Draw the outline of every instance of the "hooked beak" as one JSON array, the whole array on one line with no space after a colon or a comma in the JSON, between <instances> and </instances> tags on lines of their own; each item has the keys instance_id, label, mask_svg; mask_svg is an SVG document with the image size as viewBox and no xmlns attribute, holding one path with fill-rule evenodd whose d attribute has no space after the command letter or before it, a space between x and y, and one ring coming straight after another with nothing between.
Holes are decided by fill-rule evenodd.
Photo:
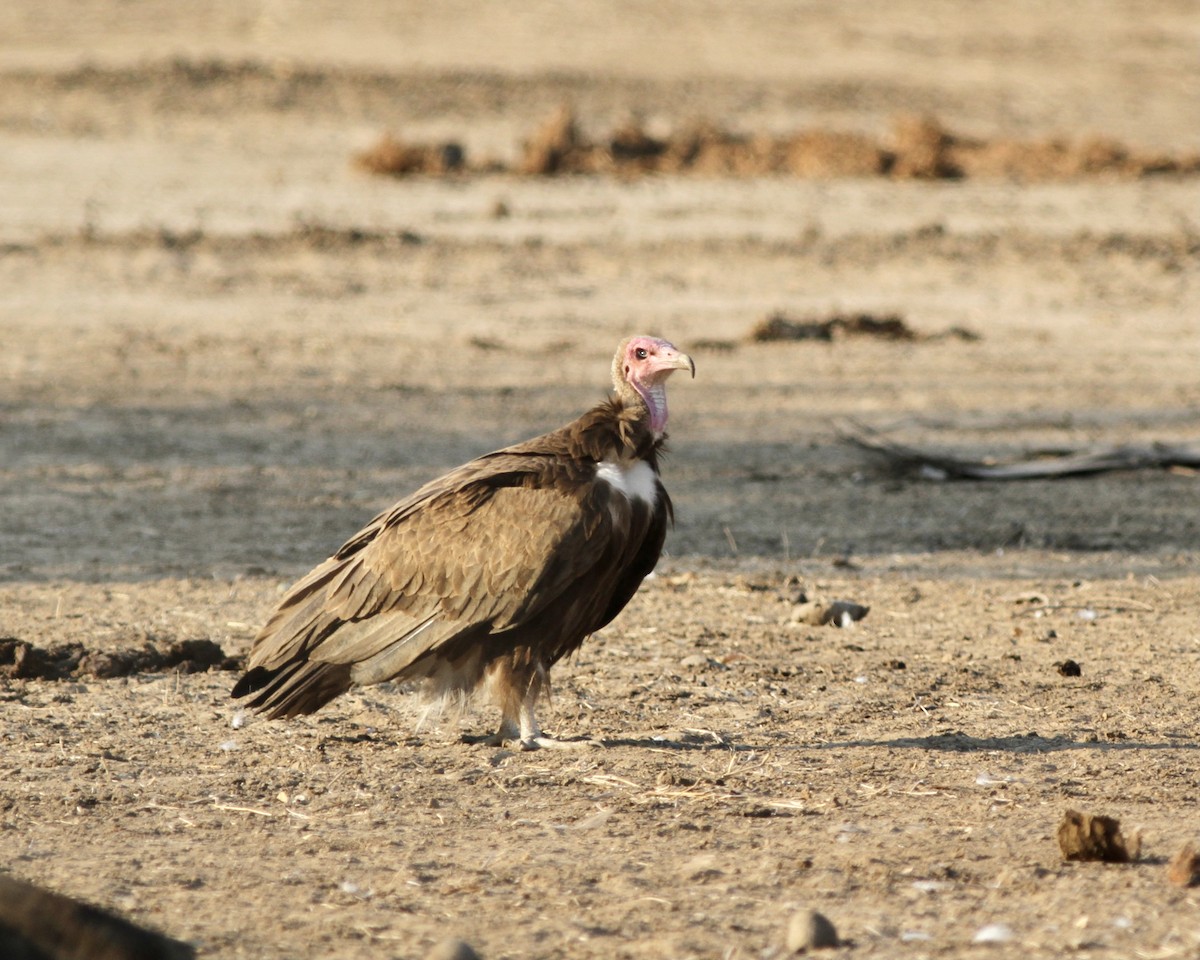
<instances>
[{"instance_id":1,"label":"hooked beak","mask_svg":"<svg viewBox=\"0 0 1200 960\"><path fill-rule=\"evenodd\" d=\"M695 364L692 358L687 354L672 349L668 351L660 351L656 357L655 367L657 371L667 372L679 369L688 369L693 379L695 375Z\"/></svg>"}]
</instances>

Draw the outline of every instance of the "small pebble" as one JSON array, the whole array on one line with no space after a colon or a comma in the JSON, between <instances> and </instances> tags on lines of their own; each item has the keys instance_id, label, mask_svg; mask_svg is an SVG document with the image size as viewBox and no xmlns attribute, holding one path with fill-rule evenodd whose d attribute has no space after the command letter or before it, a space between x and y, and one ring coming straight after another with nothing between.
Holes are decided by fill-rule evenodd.
<instances>
[{"instance_id":1,"label":"small pebble","mask_svg":"<svg viewBox=\"0 0 1200 960\"><path fill-rule=\"evenodd\" d=\"M1005 924L996 923L987 925L979 929L972 939L972 943L982 944L1007 943L1013 939L1013 931Z\"/></svg>"},{"instance_id":2,"label":"small pebble","mask_svg":"<svg viewBox=\"0 0 1200 960\"><path fill-rule=\"evenodd\" d=\"M471 945L462 940L454 938L450 938L437 943L426 956L426 960L481 960L480 956Z\"/></svg>"},{"instance_id":3,"label":"small pebble","mask_svg":"<svg viewBox=\"0 0 1200 960\"><path fill-rule=\"evenodd\" d=\"M836 929L829 919L815 910L804 910L796 913L790 921L786 941L788 951L794 952L837 947L840 942Z\"/></svg>"}]
</instances>

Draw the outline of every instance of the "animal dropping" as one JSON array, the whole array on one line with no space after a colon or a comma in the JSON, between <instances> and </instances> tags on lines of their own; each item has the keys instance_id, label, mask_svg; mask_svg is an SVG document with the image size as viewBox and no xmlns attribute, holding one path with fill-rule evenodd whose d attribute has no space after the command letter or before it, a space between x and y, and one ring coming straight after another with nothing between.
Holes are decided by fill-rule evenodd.
<instances>
[{"instance_id":1,"label":"animal dropping","mask_svg":"<svg viewBox=\"0 0 1200 960\"><path fill-rule=\"evenodd\" d=\"M1183 887L1191 887L1200 886L1200 856L1194 843L1188 842L1176 854L1168 864L1167 875L1169 882L1175 885Z\"/></svg>"},{"instance_id":2,"label":"animal dropping","mask_svg":"<svg viewBox=\"0 0 1200 960\"><path fill-rule=\"evenodd\" d=\"M1069 861L1096 861L1126 863L1136 859L1140 851L1140 837L1136 835L1130 840L1122 835L1119 821L1109 816L1085 814L1074 810L1067 810L1058 828L1057 837L1063 859Z\"/></svg>"},{"instance_id":3,"label":"animal dropping","mask_svg":"<svg viewBox=\"0 0 1200 960\"><path fill-rule=\"evenodd\" d=\"M480 955L469 943L459 939L451 938L439 942L426 956L425 960L481 960Z\"/></svg>"},{"instance_id":4,"label":"animal dropping","mask_svg":"<svg viewBox=\"0 0 1200 960\"><path fill-rule=\"evenodd\" d=\"M871 607L850 601L838 600L829 601L814 599L801 602L795 605L790 616L791 622L822 626L831 624L836 627L843 628L851 627L854 622L865 618Z\"/></svg>"},{"instance_id":5,"label":"animal dropping","mask_svg":"<svg viewBox=\"0 0 1200 960\"><path fill-rule=\"evenodd\" d=\"M431 482L378 516L291 588L255 640L246 671L231 693L274 719L312 713L350 688L390 681L418 683L433 697L452 698L483 692L496 701L503 719L496 734L478 740L495 745L515 740L524 748L581 745L544 736L533 711L553 666L618 615L656 564L674 513L659 476L658 457L667 434L666 379L676 370L696 371L693 360L665 340L637 335L620 343L612 364L613 396L561 429L480 457Z\"/></svg>"},{"instance_id":6,"label":"animal dropping","mask_svg":"<svg viewBox=\"0 0 1200 960\"><path fill-rule=\"evenodd\" d=\"M786 941L787 949L792 953L839 947L841 942L835 927L829 919L819 912L811 909L795 913L789 924Z\"/></svg>"}]
</instances>

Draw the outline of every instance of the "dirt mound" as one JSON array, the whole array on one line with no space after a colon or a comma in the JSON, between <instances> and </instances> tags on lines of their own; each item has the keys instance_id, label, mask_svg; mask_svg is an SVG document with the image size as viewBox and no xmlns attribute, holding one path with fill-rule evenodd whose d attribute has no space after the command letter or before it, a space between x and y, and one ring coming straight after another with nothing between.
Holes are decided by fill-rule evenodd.
<instances>
[{"instance_id":1,"label":"dirt mound","mask_svg":"<svg viewBox=\"0 0 1200 960\"><path fill-rule=\"evenodd\" d=\"M1010 178L1029 182L1094 177L1133 178L1158 174L1200 174L1200 155L1144 154L1108 138L1026 141L975 139L952 133L933 117L901 115L894 119L890 135L881 142L859 133L818 129L777 136L765 133L739 134L706 122L686 126L665 137L655 137L636 122L625 123L600 139L587 138L573 109L562 105L524 142L519 160L509 167L494 161L472 164L458 141L434 145L407 144L387 133L372 147L354 157L354 165L373 173L389 175L507 172L530 176L589 174L637 176L655 173L737 177L781 175L803 178L886 177L902 179Z\"/></svg>"},{"instance_id":2,"label":"dirt mound","mask_svg":"<svg viewBox=\"0 0 1200 960\"><path fill-rule=\"evenodd\" d=\"M16 638L0 638L0 678L17 679L64 680L84 677L111 678L173 670L185 673L205 672L211 669L231 670L239 668L238 659L227 656L219 645L204 637L179 641L158 641L149 637L141 648L114 652L88 651L82 643L72 642L41 648Z\"/></svg>"}]
</instances>

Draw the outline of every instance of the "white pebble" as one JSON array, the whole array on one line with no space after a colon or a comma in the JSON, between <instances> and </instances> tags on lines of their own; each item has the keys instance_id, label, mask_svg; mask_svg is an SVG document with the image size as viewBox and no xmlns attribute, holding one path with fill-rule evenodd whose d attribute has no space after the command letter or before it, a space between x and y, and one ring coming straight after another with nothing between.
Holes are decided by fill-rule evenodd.
<instances>
[{"instance_id":1,"label":"white pebble","mask_svg":"<svg viewBox=\"0 0 1200 960\"><path fill-rule=\"evenodd\" d=\"M1007 925L1000 923L986 925L979 929L972 939L972 943L979 944L1006 943L1012 940L1013 932Z\"/></svg>"}]
</instances>

